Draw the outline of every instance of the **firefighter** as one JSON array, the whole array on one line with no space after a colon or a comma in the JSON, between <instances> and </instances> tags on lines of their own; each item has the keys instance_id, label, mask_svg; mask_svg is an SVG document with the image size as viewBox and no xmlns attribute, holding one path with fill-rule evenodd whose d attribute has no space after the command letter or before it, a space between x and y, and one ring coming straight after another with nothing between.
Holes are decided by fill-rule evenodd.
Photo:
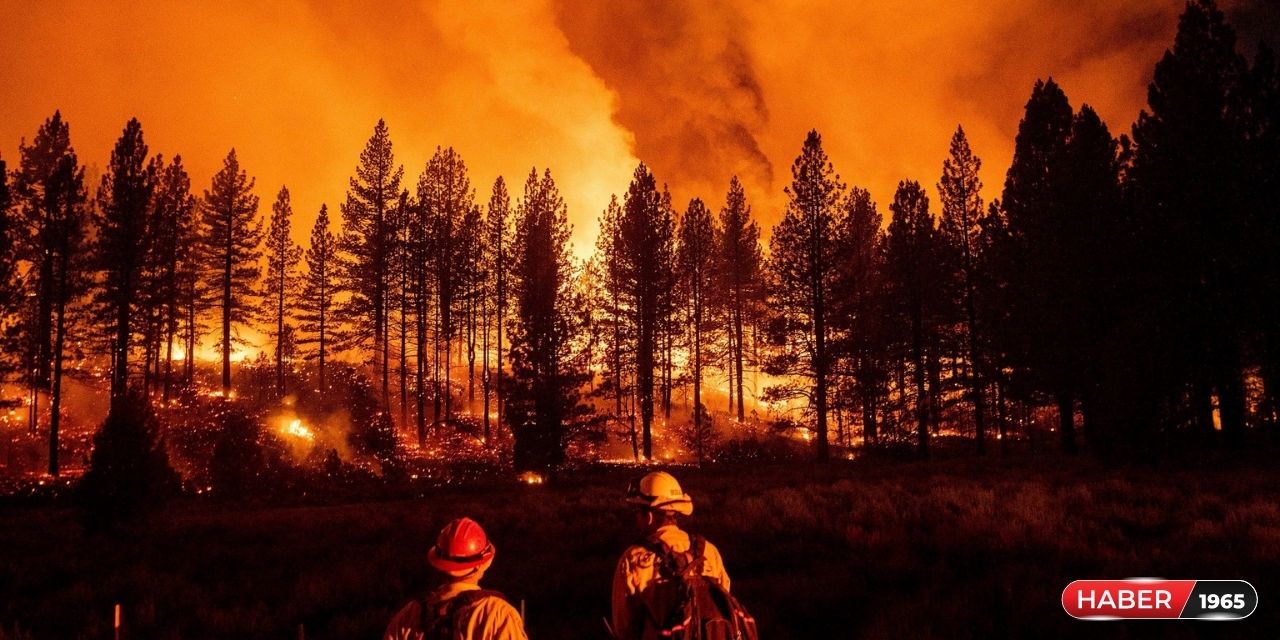
<instances>
[{"instance_id":1,"label":"firefighter","mask_svg":"<svg viewBox=\"0 0 1280 640\"><path fill-rule=\"evenodd\" d=\"M479 582L493 562L496 549L479 524L465 517L451 522L441 531L435 544L428 553L428 563L446 578L445 584L429 593L422 601L415 600L404 606L391 620L384 635L384 640L527 640L521 617L499 592L480 588Z\"/></svg>"},{"instance_id":2,"label":"firefighter","mask_svg":"<svg viewBox=\"0 0 1280 640\"><path fill-rule=\"evenodd\" d=\"M680 528L678 518L693 514L692 498L685 493L676 479L669 473L658 471L648 474L630 484L626 496L626 503L633 507L637 526L642 534L643 543L630 546L623 554L616 567L612 593L612 631L619 640L645 640L658 637L657 631L648 619L649 608L646 599L655 583L666 580L658 571L658 550L665 547L676 553L690 552L692 537ZM728 592L730 581L718 549L708 541L703 546L702 574Z\"/></svg>"}]
</instances>

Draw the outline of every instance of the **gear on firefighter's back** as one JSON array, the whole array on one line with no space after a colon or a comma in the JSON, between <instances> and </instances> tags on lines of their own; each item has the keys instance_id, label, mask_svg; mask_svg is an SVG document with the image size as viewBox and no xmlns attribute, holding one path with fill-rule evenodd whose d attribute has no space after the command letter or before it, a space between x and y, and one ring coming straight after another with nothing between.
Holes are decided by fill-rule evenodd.
<instances>
[{"instance_id":1,"label":"gear on firefighter's back","mask_svg":"<svg viewBox=\"0 0 1280 640\"><path fill-rule=\"evenodd\" d=\"M454 612L453 640L527 640L522 619L514 607L501 597L485 596ZM422 603L414 601L406 605L390 622L384 640L420 640L424 637L419 624L422 614ZM454 582L430 593L425 600L428 606L456 598L466 592L481 589L477 584Z\"/></svg>"},{"instance_id":2,"label":"gear on firefighter's back","mask_svg":"<svg viewBox=\"0 0 1280 640\"><path fill-rule=\"evenodd\" d=\"M616 567L612 592L612 631L619 640L649 640L657 637L653 628L643 623L640 598L647 588L657 580L665 580L659 573L658 556L644 545L632 545L623 554ZM625 503L648 510L651 514L665 512L687 516L693 513L693 499L684 491L675 477L665 471L653 471L629 484L625 496ZM691 548L691 537L672 522L657 527L649 533L647 542L668 546L673 553L684 553ZM719 583L726 593L731 585L719 550L707 541L703 552L702 575Z\"/></svg>"}]
</instances>

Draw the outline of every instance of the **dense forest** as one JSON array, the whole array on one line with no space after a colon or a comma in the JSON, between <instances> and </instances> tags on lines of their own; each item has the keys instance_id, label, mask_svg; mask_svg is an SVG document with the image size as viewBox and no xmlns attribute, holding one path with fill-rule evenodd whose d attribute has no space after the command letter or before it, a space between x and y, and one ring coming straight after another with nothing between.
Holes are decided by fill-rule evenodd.
<instances>
[{"instance_id":1,"label":"dense forest","mask_svg":"<svg viewBox=\"0 0 1280 640\"><path fill-rule=\"evenodd\" d=\"M686 459L700 463L744 452L746 442L775 438L802 447L820 461L865 447L912 448L924 457L941 442L985 453L1050 434L1056 446L1131 459L1165 446L1235 447L1280 433L1280 79L1274 54L1264 45L1248 60L1213 2L1189 3L1172 46L1154 68L1147 106L1126 135L1116 132L1051 78L1034 83L998 200L983 201L983 183L994 179L958 125L938 176L904 177L893 194L874 194L840 177L815 129L805 136L792 166L780 223L761 230L739 179L725 175L726 191L681 203L645 163L602 209L594 254L583 262L570 252L568 212L551 169L532 169L520 186L500 178L477 186L457 150L440 147L415 179L396 161L390 127L379 120L335 209L322 205L307 247L293 241L290 190L282 186L268 207L232 148L207 188L194 187L181 158L151 154L138 120L127 122L97 183L91 185L64 118L55 111L0 169L0 368L29 436L47 441L47 472L59 475L67 378L109 388L110 415L96 435L91 474L129 456L151 457L159 470L185 446L205 448L211 475L233 473L246 443L261 443L268 407L322 405L350 416L350 447L371 452L386 471L407 455L449 456L439 445L460 433L522 471L548 472L578 459L600 459L612 444L633 460L654 460L673 441ZM236 359L246 326L269 339L258 360ZM218 423L205 445L185 443L178 431ZM330 465L346 444L310 454ZM286 428L307 435L312 428L295 419ZM213 361L197 357L209 342Z\"/></svg>"}]
</instances>

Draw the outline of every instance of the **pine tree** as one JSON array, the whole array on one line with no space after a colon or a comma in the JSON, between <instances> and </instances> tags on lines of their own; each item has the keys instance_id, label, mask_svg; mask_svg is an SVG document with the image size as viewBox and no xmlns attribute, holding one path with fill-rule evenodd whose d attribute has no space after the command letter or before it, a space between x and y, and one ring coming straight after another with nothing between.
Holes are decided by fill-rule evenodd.
<instances>
[{"instance_id":1,"label":"pine tree","mask_svg":"<svg viewBox=\"0 0 1280 640\"><path fill-rule=\"evenodd\" d=\"M1069 215L1063 204L1064 189L1063 168L1074 115L1065 94L1052 79L1035 84L1016 138L1013 161L1006 177L1001 206L1005 217L1003 233L995 236L994 250L1000 298L992 303L1004 314L996 323L997 335L1010 366L1028 387L1044 389L1055 397L1060 413L1059 431L1064 449L1072 452L1075 447L1074 409L1077 381L1070 380L1068 369L1060 365L1064 352L1057 348L1062 320L1057 311L1068 307L1057 273L1063 266L1066 251L1057 228Z\"/></svg>"},{"instance_id":2,"label":"pine tree","mask_svg":"<svg viewBox=\"0 0 1280 640\"><path fill-rule=\"evenodd\" d=\"M582 317L573 287L574 278L568 241L571 230L567 218L567 211L549 170L539 179L535 168L529 175L523 197L517 205L511 281L517 321L512 326L512 374L507 419L515 435L515 465L517 469L547 471L562 465L569 438L586 410L579 401L579 390L586 380L584 350L576 343L582 324Z\"/></svg>"},{"instance_id":3,"label":"pine tree","mask_svg":"<svg viewBox=\"0 0 1280 640\"><path fill-rule=\"evenodd\" d=\"M171 392L173 355L175 336L184 319L184 292L191 284L187 281L192 278L185 266L194 261L196 250L195 199L190 190L190 180L180 156L176 156L167 166L157 162L157 181L153 194L148 234L149 238L144 281L143 296L154 324L149 351L153 353L158 376L163 378L163 399L167 404ZM158 370L163 359L163 374Z\"/></svg>"},{"instance_id":4,"label":"pine tree","mask_svg":"<svg viewBox=\"0 0 1280 640\"><path fill-rule=\"evenodd\" d=\"M15 344L21 305L22 276L18 261L19 230L11 207L12 199L9 183L9 174L4 160L0 158L0 381L7 381L18 367L19 345Z\"/></svg>"},{"instance_id":5,"label":"pine tree","mask_svg":"<svg viewBox=\"0 0 1280 640\"><path fill-rule=\"evenodd\" d=\"M205 191L201 205L201 228L206 280L219 296L221 332L220 343L222 359L222 392L225 398L231 395L231 356L233 344L233 325L250 321L251 303L256 293L254 286L259 276L260 243L262 235L261 220L256 217L259 199L252 193L255 181L242 170L233 148L224 160L223 167L213 178L211 188Z\"/></svg>"},{"instance_id":6,"label":"pine tree","mask_svg":"<svg viewBox=\"0 0 1280 640\"><path fill-rule=\"evenodd\" d=\"M968 368L969 396L973 406L977 449L981 453L985 447L986 414L983 392L983 377L984 364L981 354L977 320L978 314L976 297L979 238L985 209L981 195L982 183L978 175L982 161L973 154L962 127L958 127L951 141L949 158L944 161L942 176L937 186L942 211L939 226L940 239L950 255L955 258L955 270L959 280L959 307L963 312Z\"/></svg>"},{"instance_id":7,"label":"pine tree","mask_svg":"<svg viewBox=\"0 0 1280 640\"><path fill-rule=\"evenodd\" d=\"M414 333L409 326L412 316L414 263L411 248L414 242L415 220L419 208L411 199L407 191L402 191L392 216L395 239L393 243L393 261L394 280L393 295L398 324L399 351L398 358L400 417L401 426L408 423L408 349L410 336Z\"/></svg>"},{"instance_id":8,"label":"pine tree","mask_svg":"<svg viewBox=\"0 0 1280 640\"><path fill-rule=\"evenodd\" d=\"M1259 305L1256 319L1256 351L1261 359L1260 374L1263 380L1263 397L1259 411L1262 424L1270 427L1273 434L1280 435L1280 262L1273 257L1280 254L1280 215L1276 215L1274 203L1280 202L1280 76L1274 51L1265 44L1259 47L1250 73L1247 128L1251 159L1249 183L1251 224L1258 231L1255 235L1250 263L1255 267L1255 284L1258 300L1269 301Z\"/></svg>"},{"instance_id":9,"label":"pine tree","mask_svg":"<svg viewBox=\"0 0 1280 640\"><path fill-rule=\"evenodd\" d=\"M311 233L310 243L305 255L307 269L302 279L302 293L298 303L298 316L304 336L298 343L305 345L315 345L314 356L318 362L318 389L322 395L327 391L326 362L335 329L334 307L338 284L338 271L337 240L329 229L330 222L326 205L322 205Z\"/></svg>"},{"instance_id":10,"label":"pine tree","mask_svg":"<svg viewBox=\"0 0 1280 640\"><path fill-rule=\"evenodd\" d=\"M58 450L64 353L70 308L85 290L87 265L83 255L88 239L87 194L84 185L84 172L70 143L69 128L57 111L38 131L31 146L20 145L21 164L15 178L15 189L24 226L31 231L21 252L32 266L31 290L35 293L36 319L24 331L37 345L31 352L39 355L31 381L33 390L46 387L50 392L49 474L57 476L59 472ZM38 404L32 404L33 427Z\"/></svg>"},{"instance_id":11,"label":"pine tree","mask_svg":"<svg viewBox=\"0 0 1280 640\"><path fill-rule=\"evenodd\" d=\"M272 208L272 213L264 244L267 260L267 270L262 293L268 311L264 319L269 321L273 327L272 336L275 341L276 393L282 399L285 394L285 359L284 340L288 323L288 311L292 308L298 281L296 270L302 256L302 249L290 238L292 210L288 188L282 187Z\"/></svg>"},{"instance_id":12,"label":"pine tree","mask_svg":"<svg viewBox=\"0 0 1280 640\"><path fill-rule=\"evenodd\" d=\"M129 356L133 334L136 329L133 311L139 297L144 254L137 249L147 245L147 211L150 204L154 183L146 158L147 152L140 123L132 118L127 124L112 153L110 165L98 191L97 236L95 260L102 275L99 302L112 329L112 407L117 408L128 392Z\"/></svg>"},{"instance_id":13,"label":"pine tree","mask_svg":"<svg viewBox=\"0 0 1280 640\"><path fill-rule=\"evenodd\" d=\"M771 243L770 270L775 281L775 304L787 334L787 353L771 364L772 373L792 375L812 381L812 389L803 391L774 387L773 394L808 395L815 418L817 459L824 460L829 456L828 423L828 392L833 361L828 344L832 288L837 275L842 212L838 206L845 189L823 149L820 135L814 130L807 135L801 154L792 165L793 182L786 190L788 201L783 220L775 227Z\"/></svg>"},{"instance_id":14,"label":"pine tree","mask_svg":"<svg viewBox=\"0 0 1280 640\"><path fill-rule=\"evenodd\" d=\"M689 365L693 384L693 416L696 453L700 464L706 459L704 420L707 416L702 404L702 386L705 346L714 340L712 293L715 287L716 229L710 212L700 199L694 198L680 221L678 236L677 263L680 275L690 343Z\"/></svg>"},{"instance_id":15,"label":"pine tree","mask_svg":"<svg viewBox=\"0 0 1280 640\"><path fill-rule=\"evenodd\" d=\"M360 162L352 179L346 200L341 207L343 222L340 249L344 256L343 287L350 295L343 308L343 316L349 319L355 346L371 348L380 374L382 402L388 403L389 364L389 323L388 292L394 277L393 261L395 232L391 218L402 191L403 167L395 166L391 140L385 122L380 119L360 156Z\"/></svg>"},{"instance_id":16,"label":"pine tree","mask_svg":"<svg viewBox=\"0 0 1280 640\"><path fill-rule=\"evenodd\" d=\"M452 367L453 341L458 333L460 312L466 300L468 277L466 270L466 234L474 230L465 228L467 217L474 211L474 191L471 187L465 163L455 149L437 149L417 183L417 200L421 206L431 245L428 255L434 296L434 312L435 338L432 358L436 420L452 421Z\"/></svg>"},{"instance_id":17,"label":"pine tree","mask_svg":"<svg viewBox=\"0 0 1280 640\"><path fill-rule=\"evenodd\" d=\"M886 376L884 365L888 358L886 341L888 330L885 320L885 312L882 216L867 190L852 186L842 204L845 229L838 236L843 239L838 275L838 297L834 314L833 329L842 344L838 350L847 361L847 375L852 376L853 394L860 405L864 444L870 444L877 440L879 403ZM844 403L853 410L853 401Z\"/></svg>"},{"instance_id":18,"label":"pine tree","mask_svg":"<svg viewBox=\"0 0 1280 640\"><path fill-rule=\"evenodd\" d=\"M508 319L507 276L511 250L510 200L504 180L500 175L494 183L488 205L485 232L485 242L489 248L490 271L492 279L492 298L496 346L492 385L489 381L490 366L487 359L489 351L486 345L484 406L485 422L485 441L488 442L490 434L490 385L495 396L497 422L502 423L504 393L502 384L504 363L503 332Z\"/></svg>"},{"instance_id":19,"label":"pine tree","mask_svg":"<svg viewBox=\"0 0 1280 640\"><path fill-rule=\"evenodd\" d=\"M652 424L654 416L654 373L659 364L658 358L667 319L673 304L671 291L675 276L672 267L674 260L674 221L669 207L665 206L654 177L647 166L641 163L635 171L622 207L614 249L616 256L611 262L612 275L619 283L627 315L627 323L635 355L635 375L641 419L642 452L645 460L652 460Z\"/></svg>"},{"instance_id":20,"label":"pine tree","mask_svg":"<svg viewBox=\"0 0 1280 640\"><path fill-rule=\"evenodd\" d=\"M1168 337L1166 345L1154 347L1167 354L1163 369L1182 373L1169 381L1167 395L1177 394L1181 379L1192 383L1191 412L1198 428L1207 439L1214 436L1212 398L1219 400L1223 436L1237 443L1243 433L1245 417L1242 338L1254 295L1248 286L1248 247L1253 239L1243 195L1248 191L1242 181L1249 175L1242 112L1247 65L1235 48L1235 33L1213 1L1189 2L1180 18L1174 45L1156 66L1148 92L1149 112L1143 110L1133 128L1134 157L1128 175L1136 202L1139 233L1148 258L1142 278L1156 306L1159 334Z\"/></svg>"},{"instance_id":21,"label":"pine tree","mask_svg":"<svg viewBox=\"0 0 1280 640\"><path fill-rule=\"evenodd\" d=\"M427 345L429 337L429 330L433 325L434 272L431 266L435 248L435 241L425 204L420 198L412 202L404 221L407 242L403 253L408 269L408 290L406 294L412 306L413 319L415 372L414 381L415 418L419 448L426 447L426 395L428 387L428 364ZM431 382L433 390L435 388L433 375ZM424 194L419 189L419 196Z\"/></svg>"},{"instance_id":22,"label":"pine tree","mask_svg":"<svg viewBox=\"0 0 1280 640\"><path fill-rule=\"evenodd\" d=\"M943 296L939 268L940 246L933 218L928 209L928 199L919 183L908 179L900 182L891 205L892 217L889 227L886 245L886 265L890 279L891 295L909 331L909 351L916 390L916 409L918 449L921 454L927 454L931 404L926 389L926 350L931 342Z\"/></svg>"},{"instance_id":23,"label":"pine tree","mask_svg":"<svg viewBox=\"0 0 1280 640\"><path fill-rule=\"evenodd\" d=\"M762 295L761 280L762 255L759 237L759 229L751 214L751 209L740 181L735 175L731 180L725 204L720 213L717 244L719 255L717 267L719 288L724 299L728 326L730 395L731 403L736 390L737 402L737 418L740 423L745 420L744 371L746 327L751 320L750 315Z\"/></svg>"},{"instance_id":24,"label":"pine tree","mask_svg":"<svg viewBox=\"0 0 1280 640\"><path fill-rule=\"evenodd\" d=\"M599 311L607 345L604 369L608 382L600 387L600 392L612 397L614 401L613 419L620 424L625 415L627 419L627 431L634 460L640 460L640 440L635 421L633 386L630 378L634 370L634 351L630 347L633 336L629 331L630 312L625 303L622 281L620 223L622 216L622 208L615 194L599 220L599 233L596 244L596 261L600 264L601 274L600 299L593 302L592 306Z\"/></svg>"}]
</instances>

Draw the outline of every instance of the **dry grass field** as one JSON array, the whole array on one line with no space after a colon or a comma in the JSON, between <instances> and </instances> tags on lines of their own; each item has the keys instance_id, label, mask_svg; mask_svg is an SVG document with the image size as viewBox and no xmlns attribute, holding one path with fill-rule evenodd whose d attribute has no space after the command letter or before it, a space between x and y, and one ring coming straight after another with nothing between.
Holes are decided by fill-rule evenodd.
<instances>
[{"instance_id":1,"label":"dry grass field","mask_svg":"<svg viewBox=\"0 0 1280 640\"><path fill-rule=\"evenodd\" d=\"M1086 459L1028 455L1009 460L871 461L823 465L675 469L698 502L690 526L721 546L736 593L759 619L763 638L983 638L1114 637L1119 638L1274 637L1280 626L1280 610L1270 604L1280 591L1280 471L1262 461L1229 465L1206 462L1137 468L1114 468ZM633 469L585 471L539 487L499 483L437 491L416 499L319 506L262 505L251 507L188 501L171 505L161 518L110 533L85 534L70 507L11 506L0 513L0 638L108 639L113 602L123 604L125 638L297 638L301 624L307 638L377 638L391 612L430 584L424 554L443 522L466 513L484 524L499 550L487 582L527 608L527 625L532 638L604 638L611 572L618 553L634 536L618 498ZM1058 603L1063 587L1073 579L1134 577L1249 579L1259 591L1261 607L1242 622L1081 622L1068 618Z\"/></svg>"}]
</instances>

